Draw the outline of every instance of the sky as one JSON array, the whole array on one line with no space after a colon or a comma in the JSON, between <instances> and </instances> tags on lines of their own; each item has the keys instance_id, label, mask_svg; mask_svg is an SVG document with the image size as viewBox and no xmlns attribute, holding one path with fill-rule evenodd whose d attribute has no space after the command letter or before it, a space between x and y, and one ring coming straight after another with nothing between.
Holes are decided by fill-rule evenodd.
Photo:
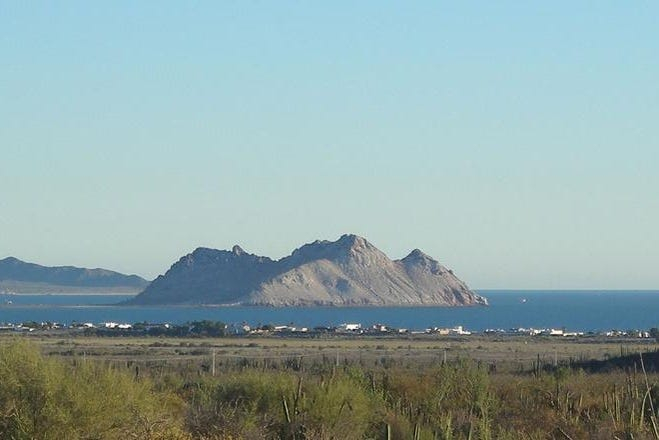
<instances>
[{"instance_id":1,"label":"sky","mask_svg":"<svg viewBox=\"0 0 659 440\"><path fill-rule=\"evenodd\" d=\"M659 2L575 1L533 2L241 1L45 2L0 0L0 259L9 255L41 264L102 267L152 278L166 271L174 261L199 246L227 249L237 243L250 252L279 259L304 243L351 233L362 235L392 258L401 258L416 247L434 256L475 289L659 289L659 26Z\"/></svg>"}]
</instances>

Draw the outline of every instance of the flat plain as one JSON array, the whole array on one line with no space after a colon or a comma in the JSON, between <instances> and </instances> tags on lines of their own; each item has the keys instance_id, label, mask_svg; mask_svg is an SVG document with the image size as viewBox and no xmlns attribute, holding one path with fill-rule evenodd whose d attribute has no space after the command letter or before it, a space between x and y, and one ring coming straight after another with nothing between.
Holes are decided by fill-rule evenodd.
<instances>
[{"instance_id":1,"label":"flat plain","mask_svg":"<svg viewBox=\"0 0 659 440\"><path fill-rule=\"evenodd\" d=\"M36 332L0 335L0 438L59 438L251 440L410 439L420 440L453 439L659 439L659 355L655 339L616 339L601 337L454 336L418 335L391 337L331 335L294 337L279 336L199 337L88 336L81 332Z\"/></svg>"},{"instance_id":2,"label":"flat plain","mask_svg":"<svg viewBox=\"0 0 659 440\"><path fill-rule=\"evenodd\" d=\"M299 359L302 363L318 361L358 362L362 364L373 364L391 362L413 365L431 365L438 362L464 359L495 365L501 371L522 371L532 368L533 363L560 364L590 360L602 360L623 355L656 351L659 347L654 339L587 337L572 338L556 337L506 336L499 337L474 335L461 337L418 335L406 337L356 337L348 336L326 337L291 337L279 336L200 338L182 337L91 337L80 335L30 334L17 337L24 337L37 344L44 355L64 358L81 357L103 361L125 361L168 364L206 365L210 357L215 357L216 365L230 365L239 362L275 362L284 359ZM1 335L0 342L15 339L16 335Z\"/></svg>"}]
</instances>

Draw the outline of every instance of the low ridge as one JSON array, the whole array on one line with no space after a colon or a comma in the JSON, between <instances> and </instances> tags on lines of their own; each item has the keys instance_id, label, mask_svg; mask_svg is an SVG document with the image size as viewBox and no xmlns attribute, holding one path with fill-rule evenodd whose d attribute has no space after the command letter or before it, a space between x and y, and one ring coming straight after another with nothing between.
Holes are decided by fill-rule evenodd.
<instances>
[{"instance_id":1,"label":"low ridge","mask_svg":"<svg viewBox=\"0 0 659 440\"><path fill-rule=\"evenodd\" d=\"M148 281L136 275L127 275L104 269L91 269L68 266L49 267L23 261L14 257L8 257L0 260L0 292L29 293L58 292L107 292L136 293L141 291L148 285Z\"/></svg>"},{"instance_id":2,"label":"low ridge","mask_svg":"<svg viewBox=\"0 0 659 440\"><path fill-rule=\"evenodd\" d=\"M487 300L473 292L449 270L417 248L402 260L391 260L363 237L347 234L334 241L318 240L304 245L278 261L248 253L237 245L228 251L200 248L183 257L166 272L155 280L141 293L126 303L131 304L201 304L285 306L344 306L357 305L392 306L396 305L415 306L442 306L487 305Z\"/></svg>"}]
</instances>

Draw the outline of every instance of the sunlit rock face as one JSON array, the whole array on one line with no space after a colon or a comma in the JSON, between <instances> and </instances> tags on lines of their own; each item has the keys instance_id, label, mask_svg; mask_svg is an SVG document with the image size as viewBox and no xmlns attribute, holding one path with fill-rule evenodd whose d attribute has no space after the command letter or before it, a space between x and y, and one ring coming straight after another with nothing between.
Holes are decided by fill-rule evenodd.
<instances>
[{"instance_id":1,"label":"sunlit rock face","mask_svg":"<svg viewBox=\"0 0 659 440\"><path fill-rule=\"evenodd\" d=\"M291 255L277 261L248 253L238 246L229 251L200 248L183 257L132 301L133 304L229 304L283 306L309 306L320 305L343 306L448 306L487 305L487 300L473 292L447 268L417 249L401 260L392 260L365 239L355 235L345 235L334 241L315 241L296 249Z\"/></svg>"}]
</instances>

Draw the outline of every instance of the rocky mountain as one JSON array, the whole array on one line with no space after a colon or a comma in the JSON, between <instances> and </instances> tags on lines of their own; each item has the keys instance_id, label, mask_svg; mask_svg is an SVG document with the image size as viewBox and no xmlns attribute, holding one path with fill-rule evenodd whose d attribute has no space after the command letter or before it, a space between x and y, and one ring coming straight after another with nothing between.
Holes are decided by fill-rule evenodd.
<instances>
[{"instance_id":1,"label":"rocky mountain","mask_svg":"<svg viewBox=\"0 0 659 440\"><path fill-rule=\"evenodd\" d=\"M246 296L259 287L259 285L275 273L276 262L266 257L261 257L247 253L238 246L234 246L231 251L219 250L204 248L198 248L191 253L179 259L165 274L158 277L151 283L155 285L145 290L130 302L136 304L179 304L183 303L220 304L238 303Z\"/></svg>"},{"instance_id":2,"label":"rocky mountain","mask_svg":"<svg viewBox=\"0 0 659 440\"><path fill-rule=\"evenodd\" d=\"M428 305L450 306L487 304L487 300L473 292L449 270L421 251L415 250L401 260L392 260L365 239L354 235L344 235L336 241L317 241L304 245L288 256L277 261L247 253L238 246L229 251L200 248L180 259L165 274L158 277L140 294L127 303L135 304L232 304L278 306L306 306L329 305L333 306L370 305L378 306L401 305L417 306Z\"/></svg>"},{"instance_id":3,"label":"rocky mountain","mask_svg":"<svg viewBox=\"0 0 659 440\"><path fill-rule=\"evenodd\" d=\"M79 292L92 293L97 292L136 293L141 291L150 283L137 275L127 275L104 269L88 269L69 266L51 267L25 262L13 257L0 260L0 292L31 293L52 293L65 292L70 293Z\"/></svg>"}]
</instances>

